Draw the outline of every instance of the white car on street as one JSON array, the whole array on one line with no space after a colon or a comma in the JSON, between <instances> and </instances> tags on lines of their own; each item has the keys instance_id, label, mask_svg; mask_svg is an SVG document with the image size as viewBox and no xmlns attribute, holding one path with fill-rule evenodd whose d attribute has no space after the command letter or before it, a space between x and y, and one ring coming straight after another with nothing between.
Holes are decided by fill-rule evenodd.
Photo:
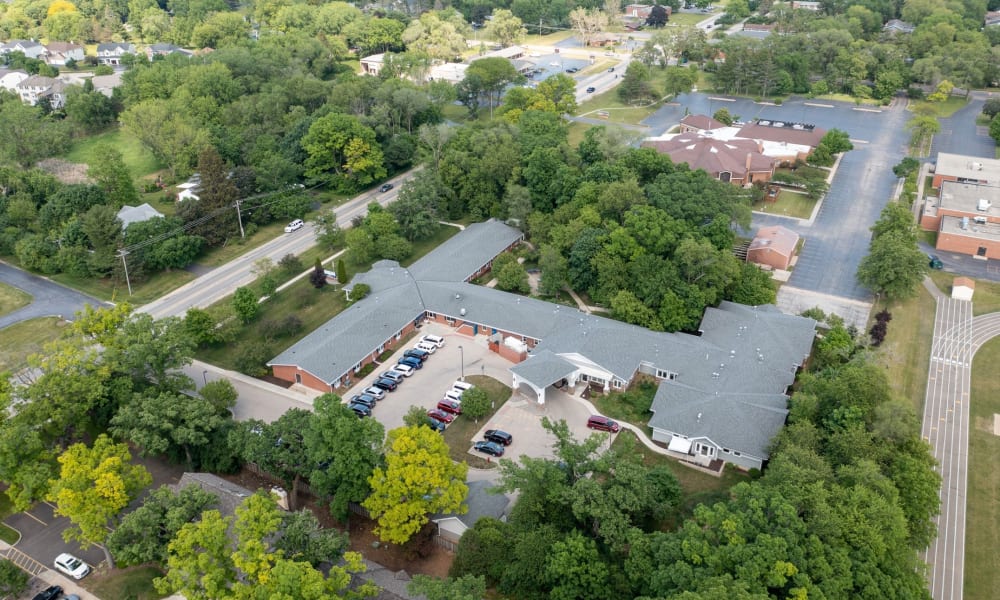
<instances>
[{"instance_id":1,"label":"white car on street","mask_svg":"<svg viewBox=\"0 0 1000 600\"><path fill-rule=\"evenodd\" d=\"M304 221L300 219L296 219L288 224L284 229L284 233L290 233L296 231L304 226Z\"/></svg>"},{"instance_id":2,"label":"white car on street","mask_svg":"<svg viewBox=\"0 0 1000 600\"><path fill-rule=\"evenodd\" d=\"M66 553L62 553L54 560L54 565L57 570L77 580L84 578L91 570L90 566L81 560L70 554Z\"/></svg>"}]
</instances>

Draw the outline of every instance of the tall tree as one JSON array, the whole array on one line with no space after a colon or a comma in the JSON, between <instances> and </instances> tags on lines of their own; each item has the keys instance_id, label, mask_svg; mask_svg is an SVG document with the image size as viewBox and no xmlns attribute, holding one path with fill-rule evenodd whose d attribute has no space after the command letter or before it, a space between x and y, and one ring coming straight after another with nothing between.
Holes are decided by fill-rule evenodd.
<instances>
[{"instance_id":1,"label":"tall tree","mask_svg":"<svg viewBox=\"0 0 1000 600\"><path fill-rule=\"evenodd\" d=\"M83 444L73 444L58 459L61 467L59 478L52 483L47 498L56 504L56 514L68 517L73 525L63 531L63 537L66 541L75 540L86 546L100 544L109 565L113 567L115 563L107 547L106 542L122 511L142 489L152 483L152 478L144 466L131 464L132 457L125 444L115 444L108 436L101 434L90 448Z\"/></svg>"},{"instance_id":2,"label":"tall tree","mask_svg":"<svg viewBox=\"0 0 1000 600\"><path fill-rule=\"evenodd\" d=\"M508 47L520 42L527 32L520 18L516 16L509 10L499 8L495 8L492 12L491 16L485 28L485 36L496 41L504 48Z\"/></svg>"},{"instance_id":3,"label":"tall tree","mask_svg":"<svg viewBox=\"0 0 1000 600\"><path fill-rule=\"evenodd\" d=\"M99 144L95 150L93 164L89 165L88 174L105 194L115 209L125 205L133 205L138 203L138 194L133 183L131 174L125 164L122 154L109 144Z\"/></svg>"},{"instance_id":4,"label":"tall tree","mask_svg":"<svg viewBox=\"0 0 1000 600\"><path fill-rule=\"evenodd\" d=\"M468 490L465 480L467 464L452 462L448 448L441 435L427 427L408 426L390 431L386 442L385 466L376 466L370 478L372 493L362 504L377 520L376 534L384 541L397 544L404 544L428 522L428 515L441 512L460 513L468 510L464 503Z\"/></svg>"},{"instance_id":5,"label":"tall tree","mask_svg":"<svg viewBox=\"0 0 1000 600\"><path fill-rule=\"evenodd\" d=\"M523 78L514 67L511 62L506 59L497 57L488 57L475 60L466 71L466 79L471 78L479 82L479 89L486 93L490 108L490 115L492 119L494 107L499 105L503 91L512 83L520 82Z\"/></svg>"},{"instance_id":6,"label":"tall tree","mask_svg":"<svg viewBox=\"0 0 1000 600\"><path fill-rule=\"evenodd\" d=\"M305 437L311 426L314 416L312 412L302 409L293 409L286 412L273 423L249 421L245 429L245 443L244 458L249 462L254 462L263 470L282 480L288 488L289 507L294 511L298 506L298 493L300 484L303 478L308 476L312 469L312 463L309 458L309 449L305 442Z\"/></svg>"},{"instance_id":7,"label":"tall tree","mask_svg":"<svg viewBox=\"0 0 1000 600\"><path fill-rule=\"evenodd\" d=\"M307 176L329 183L340 191L355 191L385 177L384 157L372 129L362 124L356 117L337 113L330 113L314 121L308 132L302 139L302 145L308 156L306 160Z\"/></svg>"}]
</instances>

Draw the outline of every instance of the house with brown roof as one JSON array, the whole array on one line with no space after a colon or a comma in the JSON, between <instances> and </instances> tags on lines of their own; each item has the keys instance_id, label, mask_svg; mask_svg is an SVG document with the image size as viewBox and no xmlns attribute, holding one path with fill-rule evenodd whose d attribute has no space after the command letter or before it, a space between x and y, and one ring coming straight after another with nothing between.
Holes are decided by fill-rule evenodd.
<instances>
[{"instance_id":1,"label":"house with brown roof","mask_svg":"<svg viewBox=\"0 0 1000 600\"><path fill-rule=\"evenodd\" d=\"M763 154L761 145L756 141L748 139L717 139L694 133L684 133L665 139L646 139L641 146L653 148L662 153L668 154L674 163L687 163L692 170L702 169L718 180L744 186L757 181L769 181L773 175L776 163L774 159Z\"/></svg>"},{"instance_id":2,"label":"house with brown roof","mask_svg":"<svg viewBox=\"0 0 1000 600\"><path fill-rule=\"evenodd\" d=\"M785 155L779 157L783 160L793 161L797 159L805 160L818 145L827 131L811 124L789 122L761 119L744 125L736 132L736 137L756 140L764 142L770 142L772 151L767 153L771 156L775 156L778 150L783 146L786 150Z\"/></svg>"},{"instance_id":3,"label":"house with brown roof","mask_svg":"<svg viewBox=\"0 0 1000 600\"><path fill-rule=\"evenodd\" d=\"M706 115L694 114L688 114L679 122L680 132L683 133L696 132L719 129L726 127L724 123Z\"/></svg>"},{"instance_id":4,"label":"house with brown roof","mask_svg":"<svg viewBox=\"0 0 1000 600\"><path fill-rule=\"evenodd\" d=\"M793 231L782 226L771 226L760 228L751 243L747 253L747 261L755 264L768 266L774 269L788 270L794 256L799 240L799 235Z\"/></svg>"},{"instance_id":5,"label":"house with brown roof","mask_svg":"<svg viewBox=\"0 0 1000 600\"><path fill-rule=\"evenodd\" d=\"M45 47L44 59L47 64L55 66L65 66L68 61L82 62L85 57L85 51L83 46L69 42L56 41L48 43Z\"/></svg>"}]
</instances>

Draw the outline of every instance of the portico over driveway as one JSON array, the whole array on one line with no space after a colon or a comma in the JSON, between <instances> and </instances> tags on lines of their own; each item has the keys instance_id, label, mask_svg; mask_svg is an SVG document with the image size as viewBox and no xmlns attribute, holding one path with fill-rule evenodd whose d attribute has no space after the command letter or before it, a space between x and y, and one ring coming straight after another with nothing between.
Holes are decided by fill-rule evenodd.
<instances>
[{"instance_id":1,"label":"portico over driveway","mask_svg":"<svg viewBox=\"0 0 1000 600\"><path fill-rule=\"evenodd\" d=\"M577 366L547 350L542 350L532 355L526 360L510 369L513 375L513 383L515 391L523 382L536 392L538 404L544 404L545 398L545 390L548 386L566 379L570 387L575 386L579 373Z\"/></svg>"}]
</instances>

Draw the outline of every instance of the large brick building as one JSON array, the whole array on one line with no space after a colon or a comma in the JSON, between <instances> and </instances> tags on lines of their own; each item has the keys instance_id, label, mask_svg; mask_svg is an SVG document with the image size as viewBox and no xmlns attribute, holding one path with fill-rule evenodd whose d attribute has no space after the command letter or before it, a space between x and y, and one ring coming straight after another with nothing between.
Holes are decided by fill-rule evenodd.
<instances>
[{"instance_id":1,"label":"large brick building","mask_svg":"<svg viewBox=\"0 0 1000 600\"><path fill-rule=\"evenodd\" d=\"M939 165L934 180L939 182L939 195L926 197L920 217L920 226L925 230L938 232L936 248L943 251L970 255L979 258L1000 258L1000 162L996 166L987 164L988 159L975 159L953 155L939 155ZM941 156L945 156L944 165L946 170L941 169Z\"/></svg>"},{"instance_id":2,"label":"large brick building","mask_svg":"<svg viewBox=\"0 0 1000 600\"><path fill-rule=\"evenodd\" d=\"M704 463L722 459L747 468L759 468L767 458L769 441L785 423L787 394L798 368L809 355L816 325L811 319L781 314L773 305L753 307L724 302L717 308L707 308L699 336L660 332L585 313L572 308L468 283L489 270L495 256L521 242L522 233L493 220L470 226L407 269L392 261L380 261L368 272L355 276L345 290L364 282L371 293L268 362L276 377L321 391L339 391L352 386L358 373L386 349L394 346L428 320L445 325L460 335L486 337L489 348L510 360L513 386L544 404L547 390L565 379L571 386L580 381L607 391L626 389L640 374L660 382L650 421L654 439L670 444L680 458ZM739 414L737 427L731 415Z\"/></svg>"}]
</instances>

